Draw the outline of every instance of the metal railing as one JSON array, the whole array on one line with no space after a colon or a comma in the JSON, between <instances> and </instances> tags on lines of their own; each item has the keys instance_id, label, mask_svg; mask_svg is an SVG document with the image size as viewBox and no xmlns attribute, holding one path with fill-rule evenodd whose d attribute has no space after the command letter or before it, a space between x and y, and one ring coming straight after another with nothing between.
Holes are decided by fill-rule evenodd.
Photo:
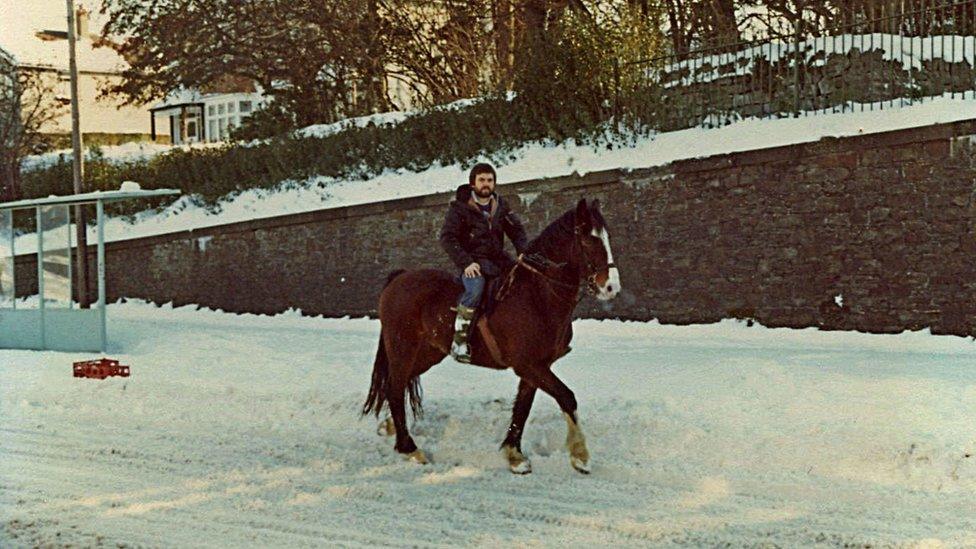
<instances>
[{"instance_id":1,"label":"metal railing","mask_svg":"<svg viewBox=\"0 0 976 549\"><path fill-rule=\"evenodd\" d=\"M860 110L874 110L915 103L942 96L976 98L976 0L930 2L921 1L911 10L889 13L883 4L870 18L861 13L841 14L828 24L815 20L795 22L790 36L772 37L705 48L614 66L614 112L625 120L654 121L659 130L721 125L745 117L765 118Z\"/></svg>"}]
</instances>

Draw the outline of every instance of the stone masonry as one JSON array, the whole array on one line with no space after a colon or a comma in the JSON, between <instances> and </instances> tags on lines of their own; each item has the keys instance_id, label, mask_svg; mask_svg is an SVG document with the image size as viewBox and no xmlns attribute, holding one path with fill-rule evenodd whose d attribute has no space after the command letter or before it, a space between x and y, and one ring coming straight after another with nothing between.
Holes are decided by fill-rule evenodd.
<instances>
[{"instance_id":1,"label":"stone masonry","mask_svg":"<svg viewBox=\"0 0 976 549\"><path fill-rule=\"evenodd\" d=\"M724 318L750 319L765 325L884 332L930 328L937 333L976 336L976 168L972 135L976 133L976 121L961 122L684 161L652 169L602 172L511 184L499 188L526 222L531 237L582 197L599 198L611 229L611 240L624 291L615 301L605 305L587 297L576 311L581 317L650 320L679 324L714 322ZM399 268L452 268L436 240L452 190L438 194L278 217L107 244L109 299L125 297L203 306L237 312L275 313L294 307L308 314L332 316L375 315L378 294L389 271ZM33 256L18 257L19 294L36 293L36 269Z\"/></svg>"}]
</instances>

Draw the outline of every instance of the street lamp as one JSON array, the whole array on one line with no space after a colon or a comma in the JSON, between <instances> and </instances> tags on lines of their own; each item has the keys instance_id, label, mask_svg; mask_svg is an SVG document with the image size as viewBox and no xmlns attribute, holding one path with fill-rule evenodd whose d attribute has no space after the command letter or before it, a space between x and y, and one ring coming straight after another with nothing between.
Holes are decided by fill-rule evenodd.
<instances>
[{"instance_id":1,"label":"street lamp","mask_svg":"<svg viewBox=\"0 0 976 549\"><path fill-rule=\"evenodd\" d=\"M82 135L80 131L80 120L78 98L78 80L76 56L76 30L74 0L66 0L67 13L69 52L69 65L72 119L73 171L73 189L75 194L81 194L83 190L84 164L82 152ZM87 226L83 206L79 203L75 208L75 215L77 244L76 261L78 277L78 287L79 307L84 308L89 308L88 281Z\"/></svg>"}]
</instances>

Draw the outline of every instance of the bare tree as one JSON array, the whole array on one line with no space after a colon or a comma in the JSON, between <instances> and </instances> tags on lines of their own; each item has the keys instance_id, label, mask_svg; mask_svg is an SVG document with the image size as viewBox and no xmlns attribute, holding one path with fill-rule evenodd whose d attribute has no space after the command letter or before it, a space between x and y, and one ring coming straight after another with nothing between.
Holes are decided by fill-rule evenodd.
<instances>
[{"instance_id":1,"label":"bare tree","mask_svg":"<svg viewBox=\"0 0 976 549\"><path fill-rule=\"evenodd\" d=\"M663 6L667 14L668 24L668 32L671 37L673 51L676 55L683 56L693 49L733 44L740 39L737 9L743 3L731 0L663 0Z\"/></svg>"},{"instance_id":2,"label":"bare tree","mask_svg":"<svg viewBox=\"0 0 976 549\"><path fill-rule=\"evenodd\" d=\"M422 104L431 105L480 94L489 89L492 57L484 54L498 47L491 34L493 19L492 3L487 0L378 0L382 16L386 20L391 38L387 44L390 65L387 69L389 76L405 83L411 88Z\"/></svg>"},{"instance_id":3,"label":"bare tree","mask_svg":"<svg viewBox=\"0 0 976 549\"><path fill-rule=\"evenodd\" d=\"M11 58L0 52L0 195L6 200L15 200L21 198L21 162L25 156L38 152L48 143L41 132L44 127L62 114L64 106L57 101L55 91L57 79L46 78L47 74L28 68L18 67Z\"/></svg>"},{"instance_id":4,"label":"bare tree","mask_svg":"<svg viewBox=\"0 0 976 549\"><path fill-rule=\"evenodd\" d=\"M281 106L292 114L297 125L331 122L346 117L387 110L384 67L388 38L379 0L207 0L205 10L199 0L103 0L102 11L109 18L102 32L104 41L114 36L124 37L113 47L129 62L121 83L102 89L104 95L115 95L130 104L153 101L180 87L200 89L223 77L243 78L257 83Z\"/></svg>"}]
</instances>

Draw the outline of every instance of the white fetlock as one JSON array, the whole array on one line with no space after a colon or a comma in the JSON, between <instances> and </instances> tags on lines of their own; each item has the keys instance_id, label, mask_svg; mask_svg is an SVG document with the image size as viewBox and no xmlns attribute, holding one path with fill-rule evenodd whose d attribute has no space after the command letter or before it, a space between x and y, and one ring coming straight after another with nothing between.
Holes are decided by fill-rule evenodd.
<instances>
[{"instance_id":1,"label":"white fetlock","mask_svg":"<svg viewBox=\"0 0 976 549\"><path fill-rule=\"evenodd\" d=\"M509 464L509 468L512 473L519 474L528 474L532 472L531 463L518 449L506 446L504 450L506 458Z\"/></svg>"},{"instance_id":2,"label":"white fetlock","mask_svg":"<svg viewBox=\"0 0 976 549\"><path fill-rule=\"evenodd\" d=\"M408 454L404 454L404 459L416 463L424 465L430 463L427 457L423 451L418 449Z\"/></svg>"},{"instance_id":3,"label":"white fetlock","mask_svg":"<svg viewBox=\"0 0 976 549\"><path fill-rule=\"evenodd\" d=\"M570 460L573 468L579 472L583 474L590 474L591 471L588 459L586 459L576 456L571 456Z\"/></svg>"},{"instance_id":4,"label":"white fetlock","mask_svg":"<svg viewBox=\"0 0 976 549\"><path fill-rule=\"evenodd\" d=\"M573 468L581 473L586 474L590 474L589 458L589 454L584 436L576 418L564 413L568 428L566 444L569 451L571 464Z\"/></svg>"},{"instance_id":5,"label":"white fetlock","mask_svg":"<svg viewBox=\"0 0 976 549\"><path fill-rule=\"evenodd\" d=\"M377 429L377 434L381 436L393 436L395 433L395 426L391 417L387 417L387 418L379 422Z\"/></svg>"},{"instance_id":6,"label":"white fetlock","mask_svg":"<svg viewBox=\"0 0 976 549\"><path fill-rule=\"evenodd\" d=\"M517 464L510 464L510 471L515 474L523 475L532 473L532 469L530 461L527 459Z\"/></svg>"}]
</instances>

